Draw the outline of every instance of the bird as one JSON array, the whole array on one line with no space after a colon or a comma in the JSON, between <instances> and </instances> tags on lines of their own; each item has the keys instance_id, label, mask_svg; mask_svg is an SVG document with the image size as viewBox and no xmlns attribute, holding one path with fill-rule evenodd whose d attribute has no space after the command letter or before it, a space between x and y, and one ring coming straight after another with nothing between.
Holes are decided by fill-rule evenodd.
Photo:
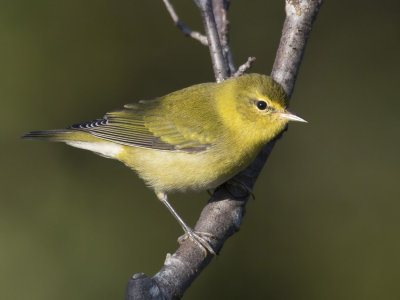
<instances>
[{"instance_id":1,"label":"bird","mask_svg":"<svg viewBox=\"0 0 400 300\"><path fill-rule=\"evenodd\" d=\"M118 160L135 171L155 193L157 197L169 210L181 226L185 234L178 241L189 238L205 252L215 253L209 242L212 234L196 232L185 223L168 201L168 194L175 192L211 190L226 182L251 163L264 145L278 135L286 126L289 121L307 122L305 120L287 110L288 98L282 86L269 76L258 74L246 74L239 77L233 77L219 83L213 82L197 84L153 99L136 101L107 112L104 117L92 121L75 124L63 129L27 132L22 139L40 139L65 143L71 146L92 151L104 157Z\"/></svg>"}]
</instances>

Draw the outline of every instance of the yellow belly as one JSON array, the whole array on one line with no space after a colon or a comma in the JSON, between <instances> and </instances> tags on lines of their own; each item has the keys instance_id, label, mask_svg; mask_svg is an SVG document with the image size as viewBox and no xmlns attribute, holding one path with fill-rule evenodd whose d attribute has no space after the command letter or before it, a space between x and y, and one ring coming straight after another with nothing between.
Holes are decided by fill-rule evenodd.
<instances>
[{"instance_id":1,"label":"yellow belly","mask_svg":"<svg viewBox=\"0 0 400 300\"><path fill-rule=\"evenodd\" d=\"M214 188L231 178L253 161L261 148L261 144L256 146L243 142L235 144L235 139L225 139L231 142L228 144L215 144L206 150L197 152L169 151L126 146L103 140L83 133L78 132L73 136L75 140L68 140L63 136L65 142L72 146L89 150L106 157L120 160L133 170L137 171L138 175L151 187L157 192L162 192L167 193L177 191L193 190L200 191Z\"/></svg>"},{"instance_id":2,"label":"yellow belly","mask_svg":"<svg viewBox=\"0 0 400 300\"><path fill-rule=\"evenodd\" d=\"M167 193L173 191L196 190L202 190L211 189L216 187L229 179L249 164L254 158L258 151L249 157L248 155L244 156L237 153L232 153L229 155L226 151L216 148L194 153L166 151L123 146L123 149L115 158L122 161L131 168L137 171L140 177L144 179L146 183L157 191L161 191Z\"/></svg>"}]
</instances>

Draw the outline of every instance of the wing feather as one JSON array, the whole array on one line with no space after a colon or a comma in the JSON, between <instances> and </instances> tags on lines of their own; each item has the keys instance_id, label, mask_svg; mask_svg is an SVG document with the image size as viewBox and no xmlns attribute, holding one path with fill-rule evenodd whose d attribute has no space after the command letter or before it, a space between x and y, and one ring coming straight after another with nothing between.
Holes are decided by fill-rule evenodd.
<instances>
[{"instance_id":1,"label":"wing feather","mask_svg":"<svg viewBox=\"0 0 400 300\"><path fill-rule=\"evenodd\" d=\"M189 118L179 111L180 107L167 102L160 98L151 100L141 100L133 103L127 104L120 108L107 113L104 118L84 123L72 125L68 129L83 131L102 139L129 146L172 151L199 152L207 149L212 143L212 136L207 135L201 119L201 114L197 116L197 120L193 121L193 117ZM169 112L166 116L165 109Z\"/></svg>"}]
</instances>

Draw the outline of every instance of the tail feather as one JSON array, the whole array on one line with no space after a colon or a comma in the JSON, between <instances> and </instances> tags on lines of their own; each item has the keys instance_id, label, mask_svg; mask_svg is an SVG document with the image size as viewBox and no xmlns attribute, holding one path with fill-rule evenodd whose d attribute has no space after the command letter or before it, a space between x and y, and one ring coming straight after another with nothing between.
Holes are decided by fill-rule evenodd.
<instances>
[{"instance_id":1,"label":"tail feather","mask_svg":"<svg viewBox=\"0 0 400 300\"><path fill-rule=\"evenodd\" d=\"M65 142L69 144L69 142L103 142L105 141L90 134L90 133L79 130L73 129L58 129L56 130L51 130L35 131L27 133L20 138L25 139L29 139L34 140L36 139L41 140L45 140L59 142Z\"/></svg>"},{"instance_id":2,"label":"tail feather","mask_svg":"<svg viewBox=\"0 0 400 300\"><path fill-rule=\"evenodd\" d=\"M103 140L83 131L71 129L62 129L58 130L52 130L36 131L27 133L20 138L25 139L36 139L52 141L59 142L64 142L71 146L92 151L100 155L110 158L114 158L120 153L122 149L122 145L115 143Z\"/></svg>"},{"instance_id":3,"label":"tail feather","mask_svg":"<svg viewBox=\"0 0 400 300\"><path fill-rule=\"evenodd\" d=\"M59 141L61 142L70 140L70 136L72 132L69 130L64 129L60 129L58 130L49 130L37 131L29 132L22 136L21 139L37 139L55 141Z\"/></svg>"}]
</instances>

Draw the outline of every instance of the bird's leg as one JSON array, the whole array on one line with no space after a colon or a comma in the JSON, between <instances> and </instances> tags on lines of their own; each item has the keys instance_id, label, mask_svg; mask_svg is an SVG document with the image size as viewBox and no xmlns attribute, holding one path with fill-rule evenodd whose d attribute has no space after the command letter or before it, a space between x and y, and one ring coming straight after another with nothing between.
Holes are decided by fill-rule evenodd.
<instances>
[{"instance_id":1,"label":"bird's leg","mask_svg":"<svg viewBox=\"0 0 400 300\"><path fill-rule=\"evenodd\" d=\"M185 233L184 235L178 238L178 242L181 243L188 238L194 242L198 246L202 249L206 257L207 251L214 255L217 255L209 243L205 238L215 238L212 234L204 232L197 232L193 230L188 226L186 224L169 203L166 194L162 192L156 192L156 195L172 214L181 226Z\"/></svg>"}]
</instances>

